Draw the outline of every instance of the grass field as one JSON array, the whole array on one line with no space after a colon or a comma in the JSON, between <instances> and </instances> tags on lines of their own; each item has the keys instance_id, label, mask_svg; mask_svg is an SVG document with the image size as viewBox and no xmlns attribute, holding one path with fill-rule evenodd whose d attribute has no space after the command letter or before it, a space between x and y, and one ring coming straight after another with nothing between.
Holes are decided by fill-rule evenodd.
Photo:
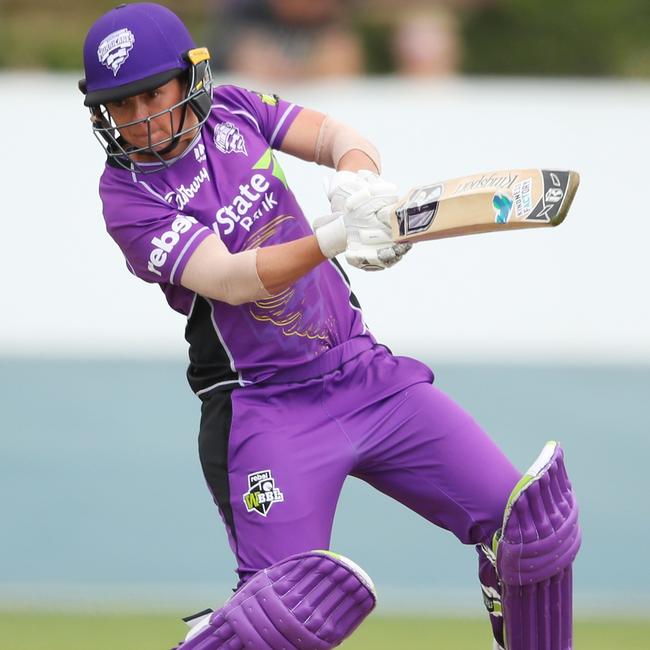
<instances>
[{"instance_id":1,"label":"grass field","mask_svg":"<svg viewBox=\"0 0 650 650\"><path fill-rule=\"evenodd\" d=\"M0 649L10 650L168 650L184 636L184 626L169 615L81 615L10 613L0 613ZM342 646L349 650L490 650L488 623L480 620L411 618L373 616ZM650 619L641 621L599 620L577 620L575 628L575 649L580 650L647 650L650 637Z\"/></svg>"}]
</instances>

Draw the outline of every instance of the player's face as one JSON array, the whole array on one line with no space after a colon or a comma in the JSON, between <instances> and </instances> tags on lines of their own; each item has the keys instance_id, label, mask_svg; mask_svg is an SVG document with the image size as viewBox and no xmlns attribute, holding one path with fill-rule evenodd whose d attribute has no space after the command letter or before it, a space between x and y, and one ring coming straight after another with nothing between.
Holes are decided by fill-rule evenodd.
<instances>
[{"instance_id":1,"label":"player's face","mask_svg":"<svg viewBox=\"0 0 650 650\"><path fill-rule=\"evenodd\" d=\"M179 79L175 79L155 89L117 101L107 102L106 107L124 139L135 148L148 147L150 143L154 150L160 151L169 145L169 141L179 129L182 119L183 107L171 108L181 102L184 96L185 87ZM190 127L197 121L193 111L187 109L183 129ZM194 134L190 133L170 152L163 157L171 157L179 153L185 140L192 138ZM155 115L152 119L146 120Z\"/></svg>"}]
</instances>

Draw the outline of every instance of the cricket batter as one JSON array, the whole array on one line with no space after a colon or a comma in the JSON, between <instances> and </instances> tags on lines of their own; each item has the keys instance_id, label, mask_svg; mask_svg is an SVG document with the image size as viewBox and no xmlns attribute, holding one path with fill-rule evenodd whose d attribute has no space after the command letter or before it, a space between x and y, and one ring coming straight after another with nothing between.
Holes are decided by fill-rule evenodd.
<instances>
[{"instance_id":1,"label":"cricket batter","mask_svg":"<svg viewBox=\"0 0 650 650\"><path fill-rule=\"evenodd\" d=\"M557 443L549 443L524 478L473 419L433 385L431 369L414 359L394 356L366 327L357 301L335 256L343 253L350 265L379 270L399 262L409 247L391 242L388 215L397 198L394 186L382 179L377 149L349 125L278 98L229 85L212 88L208 51L195 45L186 27L172 12L156 3L123 4L96 20L84 44L85 79L79 84L91 113L93 131L108 155L99 188L108 232L122 250L129 270L143 281L158 284L171 308L185 315L189 357L188 381L201 402L199 445L202 468L235 555L239 578L236 592L220 610L198 614L179 650L256 649L328 649L339 645L375 607L375 590L369 577L351 561L328 550L337 500L347 475L358 477L478 550L480 580L493 627L495 648L514 650L566 650L571 648L571 566L580 542L576 506ZM274 155L274 149L335 169L328 192L332 214L309 225Z\"/></svg>"}]
</instances>

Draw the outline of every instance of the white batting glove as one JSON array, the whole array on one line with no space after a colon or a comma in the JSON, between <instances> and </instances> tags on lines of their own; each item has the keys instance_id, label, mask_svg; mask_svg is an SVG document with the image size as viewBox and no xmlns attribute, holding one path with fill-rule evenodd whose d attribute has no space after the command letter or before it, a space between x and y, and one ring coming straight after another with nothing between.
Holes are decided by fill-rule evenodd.
<instances>
[{"instance_id":1,"label":"white batting glove","mask_svg":"<svg viewBox=\"0 0 650 650\"><path fill-rule=\"evenodd\" d=\"M346 250L347 244L347 232L342 213L333 213L314 219L312 226L322 253L327 258L332 258Z\"/></svg>"},{"instance_id":2,"label":"white batting glove","mask_svg":"<svg viewBox=\"0 0 650 650\"><path fill-rule=\"evenodd\" d=\"M398 200L396 185L382 179L372 172L364 170L358 172L342 171L336 172L332 178L327 191L333 214L315 221L314 228L321 250L328 258L345 251L348 263L363 270L378 270L390 267L399 261L410 248L410 244L395 244L391 237L390 218L391 208Z\"/></svg>"},{"instance_id":3,"label":"white batting glove","mask_svg":"<svg viewBox=\"0 0 650 650\"><path fill-rule=\"evenodd\" d=\"M413 246L409 243L397 243L391 242L390 245L349 245L345 253L346 261L351 265L366 271L375 271L389 268L399 262L403 257Z\"/></svg>"}]
</instances>

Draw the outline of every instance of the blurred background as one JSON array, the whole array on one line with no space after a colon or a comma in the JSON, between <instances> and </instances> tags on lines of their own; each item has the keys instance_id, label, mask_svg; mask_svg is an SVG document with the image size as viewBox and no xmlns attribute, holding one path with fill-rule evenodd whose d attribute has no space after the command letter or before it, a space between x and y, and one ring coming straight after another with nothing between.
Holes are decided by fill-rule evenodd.
<instances>
[{"instance_id":1,"label":"blurred background","mask_svg":"<svg viewBox=\"0 0 650 650\"><path fill-rule=\"evenodd\" d=\"M650 444L650 302L648 297L650 222L647 205L650 95L650 2L639 0L399 0L175 0L165 3L187 22L197 42L210 46L217 81L275 93L353 124L380 147L386 176L406 191L410 186L489 170L523 167L571 168L581 172L582 183L567 221L559 229L461 238L418 244L399 267L378 275L347 269L371 330L396 353L415 356L432 365L439 385L473 413L523 472L549 439L561 439L583 515L584 543L574 571L578 648L646 648L650 626L650 589L645 552L650 534L646 473ZM75 84L81 76L81 47L88 26L115 3L98 0L2 0L0 7L0 115L2 119L2 269L4 306L0 327L0 647L12 650L168 647L184 634L173 619L209 605L219 606L234 585L234 564L221 523L202 480L196 448L200 404L185 385L184 320L167 308L158 289L133 279L104 228L96 185L104 162ZM331 547L357 560L375 578L380 594L378 621L418 616L408 629L408 647L487 648L487 628L475 575L475 551L352 479L344 486ZM308 217L328 209L322 183L329 170L280 155L283 168ZM347 648L392 648L405 638L383 628L374 641L349 641ZM444 638L442 616L465 620ZM476 619L480 643L464 637Z\"/></svg>"}]
</instances>

